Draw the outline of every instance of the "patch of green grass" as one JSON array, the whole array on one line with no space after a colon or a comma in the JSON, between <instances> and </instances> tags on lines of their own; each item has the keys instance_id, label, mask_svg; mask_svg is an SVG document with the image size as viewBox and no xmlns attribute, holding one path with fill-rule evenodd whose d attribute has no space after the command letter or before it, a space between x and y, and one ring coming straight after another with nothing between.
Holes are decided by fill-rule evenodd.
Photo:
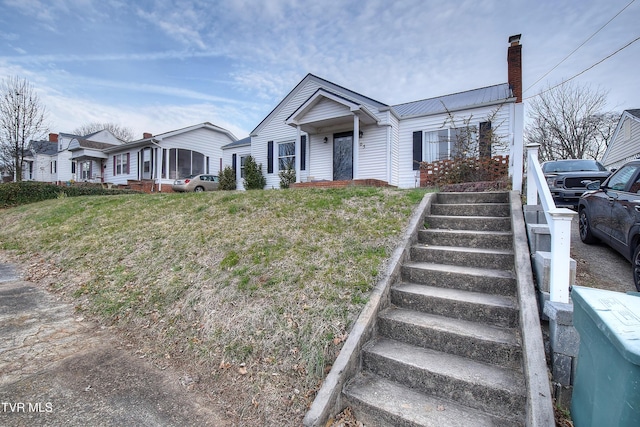
<instances>
[{"instance_id":1,"label":"patch of green grass","mask_svg":"<svg viewBox=\"0 0 640 427\"><path fill-rule=\"evenodd\" d=\"M156 349L163 358L165 353L193 358L191 368L217 372L219 361L244 362L261 372L282 372L267 389L248 380L238 387L259 387L269 406L282 407L278 397L296 388L304 395L312 393L336 355L380 275L382 266L404 231L411 213L426 191L354 187L342 189L295 189L282 191L214 192L199 194L154 194L66 197L3 210L3 226L0 230L0 248L26 260L41 259L50 261L61 272L54 280L79 309L113 323L139 339L143 345ZM307 409L302 398L295 410L303 412ZM148 325L142 332L140 324Z\"/></svg>"}]
</instances>

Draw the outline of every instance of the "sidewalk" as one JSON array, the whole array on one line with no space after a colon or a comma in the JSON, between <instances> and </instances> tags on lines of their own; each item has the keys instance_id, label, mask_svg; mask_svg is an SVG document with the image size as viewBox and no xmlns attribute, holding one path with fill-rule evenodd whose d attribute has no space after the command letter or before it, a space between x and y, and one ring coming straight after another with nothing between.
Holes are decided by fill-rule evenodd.
<instances>
[{"instance_id":1,"label":"sidewalk","mask_svg":"<svg viewBox=\"0 0 640 427\"><path fill-rule=\"evenodd\" d=\"M108 328L103 328L76 315L72 306L58 300L50 293L34 284L21 280L17 267L0 260L0 425L5 426L202 426L210 425L221 426L230 424L210 410L203 396L183 386L184 378L169 368L162 370L118 340L114 332Z\"/></svg>"}]
</instances>

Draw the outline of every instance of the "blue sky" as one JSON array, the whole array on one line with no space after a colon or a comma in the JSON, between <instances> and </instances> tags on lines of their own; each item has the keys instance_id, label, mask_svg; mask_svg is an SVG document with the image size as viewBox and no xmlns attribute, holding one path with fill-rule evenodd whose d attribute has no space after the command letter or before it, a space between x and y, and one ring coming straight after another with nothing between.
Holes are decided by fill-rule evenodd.
<instances>
[{"instance_id":1,"label":"blue sky","mask_svg":"<svg viewBox=\"0 0 640 427\"><path fill-rule=\"evenodd\" d=\"M509 35L522 34L524 88L528 88L632 1L628 0L477 0L473 1L389 0L243 0L209 1L204 0L144 1L102 0L0 0L0 78L16 75L28 79L47 108L51 132L68 132L90 122L111 122L131 128L140 138L143 132L160 133L208 121L232 131L239 139L245 137L308 72L390 105L507 82L506 55ZM640 36L640 1L636 1L538 84L524 93L526 97L581 72ZM640 107L640 40L574 80L609 92L609 108L617 111Z\"/></svg>"}]
</instances>

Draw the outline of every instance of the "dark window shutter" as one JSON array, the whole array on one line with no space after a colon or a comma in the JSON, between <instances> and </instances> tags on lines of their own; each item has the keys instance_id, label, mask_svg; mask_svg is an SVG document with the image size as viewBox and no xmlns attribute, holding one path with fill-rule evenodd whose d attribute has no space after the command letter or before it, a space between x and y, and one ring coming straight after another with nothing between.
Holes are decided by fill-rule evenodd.
<instances>
[{"instance_id":1,"label":"dark window shutter","mask_svg":"<svg viewBox=\"0 0 640 427\"><path fill-rule=\"evenodd\" d=\"M274 155L273 151L274 143L273 141L268 141L267 146L268 144L267 149L268 153L267 154L267 173L273 173L274 167Z\"/></svg>"},{"instance_id":2,"label":"dark window shutter","mask_svg":"<svg viewBox=\"0 0 640 427\"><path fill-rule=\"evenodd\" d=\"M423 155L422 150L422 139L423 131L414 131L413 134L413 170L419 170L420 166L420 162L422 162Z\"/></svg>"},{"instance_id":3,"label":"dark window shutter","mask_svg":"<svg viewBox=\"0 0 640 427\"><path fill-rule=\"evenodd\" d=\"M117 159L116 161L117 156L114 155L113 160L113 173L114 177L116 175L117 165Z\"/></svg>"},{"instance_id":4,"label":"dark window shutter","mask_svg":"<svg viewBox=\"0 0 640 427\"><path fill-rule=\"evenodd\" d=\"M126 153L126 161L127 165L126 170L126 174L129 174L130 172L130 154L128 153Z\"/></svg>"},{"instance_id":5,"label":"dark window shutter","mask_svg":"<svg viewBox=\"0 0 640 427\"><path fill-rule=\"evenodd\" d=\"M300 170L306 170L306 146L307 138L306 134L301 136L300 149Z\"/></svg>"},{"instance_id":6,"label":"dark window shutter","mask_svg":"<svg viewBox=\"0 0 640 427\"><path fill-rule=\"evenodd\" d=\"M236 163L237 161L237 154L233 153L235 154L232 154L232 168L234 171L234 173L237 169Z\"/></svg>"}]
</instances>

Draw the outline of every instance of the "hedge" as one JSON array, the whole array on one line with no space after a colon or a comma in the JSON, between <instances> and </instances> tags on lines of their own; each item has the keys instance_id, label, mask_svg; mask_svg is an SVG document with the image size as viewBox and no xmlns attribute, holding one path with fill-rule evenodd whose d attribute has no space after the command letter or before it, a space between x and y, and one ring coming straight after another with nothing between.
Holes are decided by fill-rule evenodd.
<instances>
[{"instance_id":1,"label":"hedge","mask_svg":"<svg viewBox=\"0 0 640 427\"><path fill-rule=\"evenodd\" d=\"M132 190L106 189L100 185L92 184L80 184L69 186L59 186L47 183L28 181L13 183L4 183L0 184L0 208L11 207L61 197L72 197L90 195L104 195L127 194L140 193Z\"/></svg>"}]
</instances>

